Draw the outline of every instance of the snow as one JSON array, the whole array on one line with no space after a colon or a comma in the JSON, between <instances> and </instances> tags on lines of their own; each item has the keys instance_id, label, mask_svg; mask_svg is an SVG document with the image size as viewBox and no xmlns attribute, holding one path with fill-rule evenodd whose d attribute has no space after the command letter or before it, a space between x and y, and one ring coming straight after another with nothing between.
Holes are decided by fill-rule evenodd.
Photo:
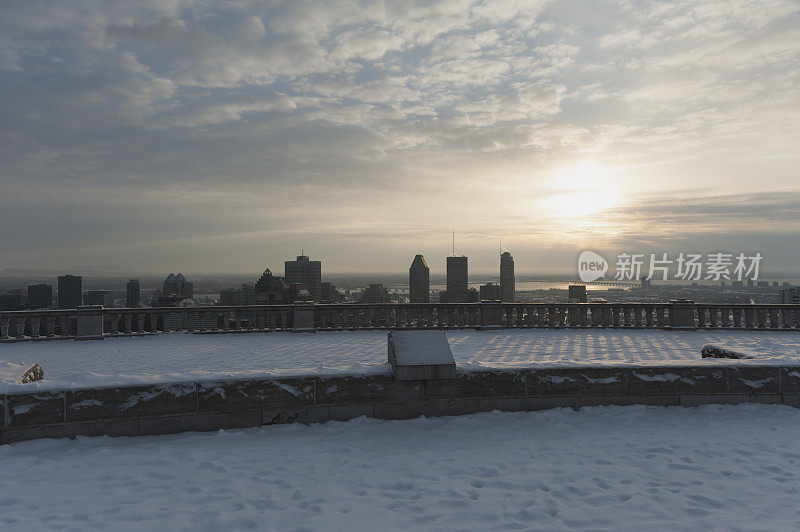
<instances>
[{"instance_id":1,"label":"snow","mask_svg":"<svg viewBox=\"0 0 800 532\"><path fill-rule=\"evenodd\" d=\"M451 365L455 362L446 336L443 331L430 331L408 330L392 332L392 339L394 343L396 361L398 365Z\"/></svg>"},{"instance_id":2,"label":"snow","mask_svg":"<svg viewBox=\"0 0 800 532\"><path fill-rule=\"evenodd\" d=\"M283 332L208 335L179 333L89 341L58 340L9 343L0 343L0 369L3 363L36 362L43 368L45 380L21 385L0 375L0 393L10 391L239 378L253 378L294 375L389 374L386 331L333 331L314 334ZM691 365L710 366L749 364L800 364L800 333L793 331L707 331L530 329L491 331L457 330L445 332L459 370L504 369L535 367ZM756 352L761 355L753 360L701 359L700 350L708 342L731 349Z\"/></svg>"},{"instance_id":3,"label":"snow","mask_svg":"<svg viewBox=\"0 0 800 532\"><path fill-rule=\"evenodd\" d=\"M4 473L0 478L0 526L4 531L56 529L155 530L470 530L501 529L562 530L797 530L800 526L797 493L800 486L800 415L791 407L768 405L708 406L694 408L602 407L511 413L497 412L446 418L385 421L364 418L320 425L280 425L241 430L132 438L79 438L75 440L38 440L0 447Z\"/></svg>"}]
</instances>

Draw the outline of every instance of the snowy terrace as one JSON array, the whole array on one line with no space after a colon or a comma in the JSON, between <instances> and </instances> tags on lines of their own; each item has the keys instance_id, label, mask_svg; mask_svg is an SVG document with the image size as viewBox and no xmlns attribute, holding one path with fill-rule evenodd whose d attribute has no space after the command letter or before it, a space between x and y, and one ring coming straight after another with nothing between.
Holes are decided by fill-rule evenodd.
<instances>
[{"instance_id":1,"label":"snowy terrace","mask_svg":"<svg viewBox=\"0 0 800 532\"><path fill-rule=\"evenodd\" d=\"M387 332L383 330L305 333L273 332L238 334L203 334L177 333L107 338L103 341L37 341L0 344L0 374L5 392L21 391L39 388L55 389L231 378L251 378L298 375L387 375L391 373L387 360ZM458 368L462 371L490 369L649 366L793 365L800 364L800 334L793 331L706 330L684 331L648 329L522 329L489 330L462 329L445 331ZM747 360L703 359L699 351L708 342L752 354L755 358ZM13 386L12 375L17 363L39 363L43 369L45 381Z\"/></svg>"}]
</instances>

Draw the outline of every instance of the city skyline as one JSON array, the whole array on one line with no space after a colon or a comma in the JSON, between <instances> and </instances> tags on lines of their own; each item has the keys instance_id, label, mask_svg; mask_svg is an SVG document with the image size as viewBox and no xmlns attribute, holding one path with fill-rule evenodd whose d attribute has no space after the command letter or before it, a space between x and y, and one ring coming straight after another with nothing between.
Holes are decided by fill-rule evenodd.
<instances>
[{"instance_id":1,"label":"city skyline","mask_svg":"<svg viewBox=\"0 0 800 532\"><path fill-rule=\"evenodd\" d=\"M24 2L7 2L0 25L0 137L1 182L0 225L16 229L0 233L0 269L103 264L132 271L253 272L297 254L298 247L326 260L328 271L403 271L409 252L444 258L450 251L449 232L455 228L457 252L468 254L475 271L493 271L498 240L513 252L520 271L569 272L583 248L611 255L621 252L762 252L765 271L794 272L800 237L799 151L800 12L796 1L716 2L710 0L678 5L619 2L563 3L536 1L487 6L470 2L444 2L410 9L404 3L283 3L100 5L67 4L47 11Z\"/></svg>"}]
</instances>

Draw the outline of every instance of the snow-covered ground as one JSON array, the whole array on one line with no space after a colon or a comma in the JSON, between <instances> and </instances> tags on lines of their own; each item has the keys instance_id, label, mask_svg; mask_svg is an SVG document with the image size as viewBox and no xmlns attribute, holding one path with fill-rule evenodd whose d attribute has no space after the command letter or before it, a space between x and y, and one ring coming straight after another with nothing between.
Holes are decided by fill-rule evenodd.
<instances>
[{"instance_id":1,"label":"snow-covered ground","mask_svg":"<svg viewBox=\"0 0 800 532\"><path fill-rule=\"evenodd\" d=\"M227 432L132 438L79 438L75 440L39 440L0 447L3 474L0 478L0 528L7 531L55 529L154 530L493 530L497 529L576 530L800 530L797 500L800 483L800 412L789 407L768 405L706 406L696 408L626 407L592 407L576 412L565 409L523 413L489 413L447 418L383 421L363 418L320 425L281 425Z\"/></svg>"},{"instance_id":2,"label":"snow-covered ground","mask_svg":"<svg viewBox=\"0 0 800 532\"><path fill-rule=\"evenodd\" d=\"M40 363L46 381L24 385L24 389L77 387L193 380L290 375L388 373L386 331L337 331L312 334L283 332L201 335L179 333L98 341L59 340L0 344L0 360L16 363ZM446 332L459 369L619 365L800 364L800 332L741 331L583 330L536 329L493 331L458 330ZM751 360L702 360L700 348L710 342L759 354L759 358ZM5 380L0 382L0 391L22 389Z\"/></svg>"}]
</instances>

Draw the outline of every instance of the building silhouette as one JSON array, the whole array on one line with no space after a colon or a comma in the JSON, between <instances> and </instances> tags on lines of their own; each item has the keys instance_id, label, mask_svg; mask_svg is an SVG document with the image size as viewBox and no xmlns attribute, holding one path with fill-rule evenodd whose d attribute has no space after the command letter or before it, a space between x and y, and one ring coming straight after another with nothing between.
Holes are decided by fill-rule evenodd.
<instances>
[{"instance_id":1,"label":"building silhouette","mask_svg":"<svg viewBox=\"0 0 800 532\"><path fill-rule=\"evenodd\" d=\"M449 256L446 260L447 269L446 278L447 289L445 302L450 303L462 303L467 302L468 296L468 258L465 256Z\"/></svg>"},{"instance_id":2,"label":"building silhouette","mask_svg":"<svg viewBox=\"0 0 800 532\"><path fill-rule=\"evenodd\" d=\"M411 303L430 303L430 285L429 276L430 270L422 254L417 254L413 260L409 270L409 295Z\"/></svg>"},{"instance_id":3,"label":"building silhouette","mask_svg":"<svg viewBox=\"0 0 800 532\"><path fill-rule=\"evenodd\" d=\"M82 276L65 275L58 277L58 285L57 296L58 302L57 307L60 309L74 309L82 305Z\"/></svg>"},{"instance_id":4,"label":"building silhouette","mask_svg":"<svg viewBox=\"0 0 800 532\"><path fill-rule=\"evenodd\" d=\"M141 301L141 290L140 283L138 279L132 279L127 282L126 287L126 307L131 308L139 308Z\"/></svg>"},{"instance_id":5,"label":"building silhouette","mask_svg":"<svg viewBox=\"0 0 800 532\"><path fill-rule=\"evenodd\" d=\"M504 302L515 302L515 285L514 260L510 252L502 252L500 260L500 289L501 293L500 300Z\"/></svg>"},{"instance_id":6,"label":"building silhouette","mask_svg":"<svg viewBox=\"0 0 800 532\"><path fill-rule=\"evenodd\" d=\"M28 306L31 308L51 308L53 305L53 287L47 283L28 285Z\"/></svg>"},{"instance_id":7,"label":"building silhouette","mask_svg":"<svg viewBox=\"0 0 800 532\"><path fill-rule=\"evenodd\" d=\"M158 307L180 306L180 302L187 299L192 299L193 295L193 283L187 281L181 273L177 275L170 273L163 283L161 293L154 297L153 302L153 306Z\"/></svg>"},{"instance_id":8,"label":"building silhouette","mask_svg":"<svg viewBox=\"0 0 800 532\"><path fill-rule=\"evenodd\" d=\"M378 303L388 303L391 301L391 297L387 288L386 289L382 283L371 283L368 287L364 289L359 300L359 303L373 304Z\"/></svg>"},{"instance_id":9,"label":"building silhouette","mask_svg":"<svg viewBox=\"0 0 800 532\"><path fill-rule=\"evenodd\" d=\"M496 300L500 301L502 296L502 286L495 283L488 283L480 286L479 296L480 300Z\"/></svg>"},{"instance_id":10,"label":"building silhouette","mask_svg":"<svg viewBox=\"0 0 800 532\"><path fill-rule=\"evenodd\" d=\"M312 300L317 301L321 301L321 261L310 261L308 256L300 255L293 261L285 261L285 277L287 282L291 285L297 283L304 285L311 295Z\"/></svg>"},{"instance_id":11,"label":"building silhouette","mask_svg":"<svg viewBox=\"0 0 800 532\"><path fill-rule=\"evenodd\" d=\"M585 285L568 285L568 303L587 303L587 293Z\"/></svg>"},{"instance_id":12,"label":"building silhouette","mask_svg":"<svg viewBox=\"0 0 800 532\"><path fill-rule=\"evenodd\" d=\"M273 304L288 303L292 301L289 298L289 285L283 277L273 275L269 268L267 268L254 286L254 296L256 304Z\"/></svg>"},{"instance_id":13,"label":"building silhouette","mask_svg":"<svg viewBox=\"0 0 800 532\"><path fill-rule=\"evenodd\" d=\"M114 305L114 295L113 291L105 290L91 290L83 293L83 301L85 305L101 305L107 308L112 308Z\"/></svg>"},{"instance_id":14,"label":"building silhouette","mask_svg":"<svg viewBox=\"0 0 800 532\"><path fill-rule=\"evenodd\" d=\"M340 296L339 292L332 283L328 282L321 282L321 292L320 301L324 302L335 303L339 302Z\"/></svg>"}]
</instances>

